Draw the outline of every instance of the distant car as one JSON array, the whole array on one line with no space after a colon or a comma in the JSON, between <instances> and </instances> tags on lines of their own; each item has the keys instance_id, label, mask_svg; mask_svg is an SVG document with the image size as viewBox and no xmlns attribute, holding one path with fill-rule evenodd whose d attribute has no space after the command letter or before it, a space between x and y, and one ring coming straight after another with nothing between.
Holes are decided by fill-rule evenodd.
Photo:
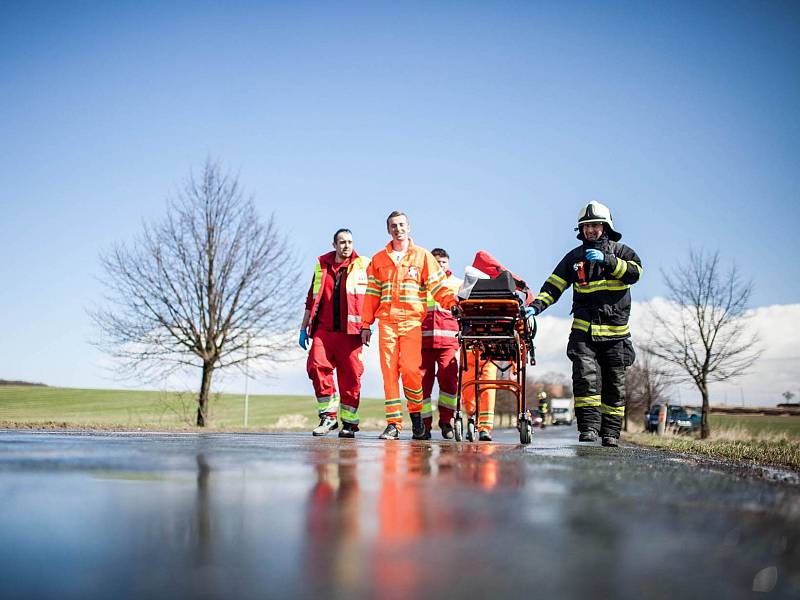
<instances>
[{"instance_id":1,"label":"distant car","mask_svg":"<svg viewBox=\"0 0 800 600\"><path fill-rule=\"evenodd\" d=\"M701 416L699 410L693 407L685 407L678 405L668 405L666 419L665 428L680 432L691 432L699 429L701 424ZM645 415L645 430L649 432L657 431L659 414L661 408L661 404L656 404Z\"/></svg>"},{"instance_id":2,"label":"distant car","mask_svg":"<svg viewBox=\"0 0 800 600\"><path fill-rule=\"evenodd\" d=\"M675 415L672 427L679 433L689 433L700 430L701 426L701 414L690 410L683 409Z\"/></svg>"}]
</instances>

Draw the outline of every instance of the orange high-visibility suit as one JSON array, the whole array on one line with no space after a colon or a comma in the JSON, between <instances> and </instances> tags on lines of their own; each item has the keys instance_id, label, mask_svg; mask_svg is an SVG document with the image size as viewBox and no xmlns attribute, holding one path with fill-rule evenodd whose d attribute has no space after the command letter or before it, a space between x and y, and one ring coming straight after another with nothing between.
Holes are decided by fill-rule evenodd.
<instances>
[{"instance_id":1,"label":"orange high-visibility suit","mask_svg":"<svg viewBox=\"0 0 800 600\"><path fill-rule=\"evenodd\" d=\"M468 415L475 413L475 386L469 384L475 380L475 366L476 358L474 352L467 352L466 369L462 374L462 404L465 411ZM478 431L491 431L493 427L496 389L482 389L480 393L477 417L477 425ZM478 379L497 380L497 367L492 361L480 361L480 366L478 372Z\"/></svg>"},{"instance_id":2,"label":"orange high-visibility suit","mask_svg":"<svg viewBox=\"0 0 800 600\"><path fill-rule=\"evenodd\" d=\"M368 269L368 284L362 308L362 328L369 328L375 319L379 319L379 353L384 386L386 421L401 430L402 420L402 405L398 379L402 377L403 392L407 400L409 413L420 413L423 407L422 377L421 372L422 322L426 314L428 291L445 310L451 308L457 301L454 291L444 286L445 274L432 254L409 239L409 245L404 255L395 263L391 242L373 257Z\"/></svg>"}]
</instances>

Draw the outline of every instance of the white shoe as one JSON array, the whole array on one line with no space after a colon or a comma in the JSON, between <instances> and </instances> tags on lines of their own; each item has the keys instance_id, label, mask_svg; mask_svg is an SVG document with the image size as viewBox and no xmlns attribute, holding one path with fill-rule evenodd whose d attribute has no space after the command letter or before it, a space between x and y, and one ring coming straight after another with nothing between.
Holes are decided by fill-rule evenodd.
<instances>
[{"instance_id":1,"label":"white shoe","mask_svg":"<svg viewBox=\"0 0 800 600\"><path fill-rule=\"evenodd\" d=\"M334 418L327 416L322 416L319 424L312 432L312 436L324 436L328 433L338 428L338 421Z\"/></svg>"}]
</instances>

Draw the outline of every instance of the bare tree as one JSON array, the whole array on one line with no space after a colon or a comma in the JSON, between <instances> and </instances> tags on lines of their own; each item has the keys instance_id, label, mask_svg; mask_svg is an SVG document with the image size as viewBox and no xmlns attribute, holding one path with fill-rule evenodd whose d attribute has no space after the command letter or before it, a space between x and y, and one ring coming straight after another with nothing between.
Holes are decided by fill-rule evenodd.
<instances>
[{"instance_id":1,"label":"bare tree","mask_svg":"<svg viewBox=\"0 0 800 600\"><path fill-rule=\"evenodd\" d=\"M651 341L646 345L649 351L672 367L671 372L676 381L693 382L701 393L703 410L701 437L706 438L711 434L708 420L709 408L709 383L731 380L745 373L759 357L758 336L746 330L746 309L753 287L753 283L742 279L735 264L727 271L723 272L718 251L711 255L692 250L687 263L679 265L670 273L664 275L672 307L657 311L651 303L651 310L656 324Z\"/></svg>"},{"instance_id":2,"label":"bare tree","mask_svg":"<svg viewBox=\"0 0 800 600\"><path fill-rule=\"evenodd\" d=\"M139 379L154 379L190 367L201 369L196 420L197 426L206 426L213 371L255 361L262 369L287 358L288 332L296 315L299 279L298 265L284 237L279 232L272 216L265 223L257 215L253 201L242 194L237 177L225 173L218 164L208 161L199 178L191 175L175 199L169 201L164 221L144 225L143 233L129 245L119 243L101 257L108 306L89 312L102 334L96 343L113 357L122 372Z\"/></svg>"},{"instance_id":3,"label":"bare tree","mask_svg":"<svg viewBox=\"0 0 800 600\"><path fill-rule=\"evenodd\" d=\"M645 349L638 353L637 361L626 371L626 406L623 425L625 431L628 431L628 419L630 414L642 414L648 409L655 404L664 399L664 395L669 384L667 373L656 365L649 351Z\"/></svg>"}]
</instances>

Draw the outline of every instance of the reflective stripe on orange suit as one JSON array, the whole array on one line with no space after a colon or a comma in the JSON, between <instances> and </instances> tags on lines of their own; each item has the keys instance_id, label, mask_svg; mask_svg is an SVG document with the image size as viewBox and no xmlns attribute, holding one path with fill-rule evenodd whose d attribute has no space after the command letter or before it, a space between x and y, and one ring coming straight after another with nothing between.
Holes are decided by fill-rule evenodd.
<instances>
[{"instance_id":1,"label":"reflective stripe on orange suit","mask_svg":"<svg viewBox=\"0 0 800 600\"><path fill-rule=\"evenodd\" d=\"M475 356L473 352L467 352L467 369L462 375L462 404L467 414L475 414L475 386L466 384L475 381ZM496 389L482 389L480 393L477 424L479 431L492 431L493 423ZM497 367L492 361L487 361L479 368L478 379L486 379L495 380L497 376Z\"/></svg>"},{"instance_id":2,"label":"reflective stripe on orange suit","mask_svg":"<svg viewBox=\"0 0 800 600\"><path fill-rule=\"evenodd\" d=\"M426 313L428 291L445 310L451 308L456 302L455 293L444 285L445 274L431 253L409 241L408 249L397 264L391 256L392 248L391 243L373 257L368 269L368 283L362 310L362 327L369 327L375 320L379 319L379 353L384 385L386 421L400 428L402 423L402 406L398 379L402 377L403 391L408 403L409 413L422 412L422 381L421 370L422 322Z\"/></svg>"}]
</instances>

